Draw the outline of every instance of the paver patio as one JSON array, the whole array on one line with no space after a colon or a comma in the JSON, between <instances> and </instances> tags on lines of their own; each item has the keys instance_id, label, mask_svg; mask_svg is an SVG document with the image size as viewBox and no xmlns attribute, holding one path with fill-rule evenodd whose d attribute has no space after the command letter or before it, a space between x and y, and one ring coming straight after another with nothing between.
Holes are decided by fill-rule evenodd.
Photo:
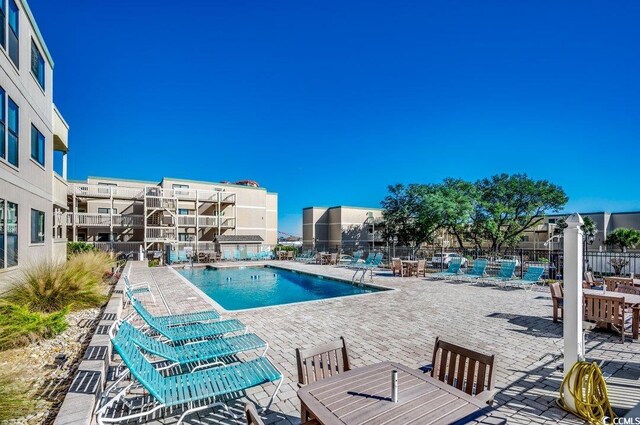
<instances>
[{"instance_id":1,"label":"paver patio","mask_svg":"<svg viewBox=\"0 0 640 425\"><path fill-rule=\"evenodd\" d=\"M295 348L312 346L344 336L349 346L353 368L383 361L396 361L417 369L429 364L436 336L483 351L497 353L497 383L496 410L513 424L536 423L584 423L556 407L555 401L562 376L556 369L562 362L552 356L559 353L562 346L562 323L552 323L551 300L548 291L503 290L495 288L413 278L392 277L389 271L379 271L373 282L396 290L361 296L345 297L292 305L287 305L223 314L223 318L237 318L269 343L268 355L284 375L285 380L269 414L265 416L265 423L299 424L299 404L297 396ZM640 342L628 340L621 345L619 336L602 332L587 333L587 358L603 361L612 403L616 409L628 409L638 402L640 391ZM136 263L131 272L132 282L150 281L158 301L158 306L147 304L156 314L179 313L212 308L208 298L182 280L175 271L168 268L148 268L142 263ZM352 272L341 268L285 262L271 262L275 266L336 277L351 279ZM218 410L191 415L186 424L245 423L232 420ZM270 384L247 392L249 399L265 404L275 387ZM233 410L240 414L244 399L229 402ZM176 417L151 421L166 424L176 423ZM236 267L243 263L230 263Z\"/></svg>"}]
</instances>

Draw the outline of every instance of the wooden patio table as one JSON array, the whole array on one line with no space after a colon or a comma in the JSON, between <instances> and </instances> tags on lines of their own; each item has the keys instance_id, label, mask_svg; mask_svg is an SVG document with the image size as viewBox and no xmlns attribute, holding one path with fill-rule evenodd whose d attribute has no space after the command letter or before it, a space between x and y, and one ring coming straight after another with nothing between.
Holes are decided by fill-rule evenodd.
<instances>
[{"instance_id":1,"label":"wooden patio table","mask_svg":"<svg viewBox=\"0 0 640 425\"><path fill-rule=\"evenodd\" d=\"M473 422L486 415L492 409L485 402L431 377L430 375L397 363L385 362L355 369L317 381L298 390L303 418L309 413L322 425L344 425L421 424L445 424ZM398 371L398 403L391 402L391 377L393 369Z\"/></svg>"},{"instance_id":2,"label":"wooden patio table","mask_svg":"<svg viewBox=\"0 0 640 425\"><path fill-rule=\"evenodd\" d=\"M414 272L417 268L418 261L416 260L401 260L402 265L407 267L407 274L404 276L412 276Z\"/></svg>"},{"instance_id":3,"label":"wooden patio table","mask_svg":"<svg viewBox=\"0 0 640 425\"><path fill-rule=\"evenodd\" d=\"M637 307L632 310L633 319L631 323L638 324L640 321L640 295L622 293L607 291L605 295L602 290L583 289L583 293L585 294L603 296L609 296L613 298L618 297L624 297L625 301L625 306L630 307ZM636 324L632 329L632 339L639 339L639 330Z\"/></svg>"}]
</instances>

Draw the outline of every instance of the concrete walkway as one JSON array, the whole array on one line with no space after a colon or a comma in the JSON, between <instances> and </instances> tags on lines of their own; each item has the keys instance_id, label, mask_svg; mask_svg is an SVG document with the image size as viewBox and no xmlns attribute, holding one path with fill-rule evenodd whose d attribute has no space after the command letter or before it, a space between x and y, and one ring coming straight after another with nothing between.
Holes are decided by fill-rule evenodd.
<instances>
[{"instance_id":1,"label":"concrete walkway","mask_svg":"<svg viewBox=\"0 0 640 425\"><path fill-rule=\"evenodd\" d=\"M295 347L312 347L344 335L348 343L353 367L384 361L396 361L416 369L429 364L436 336L485 352L497 354L497 387L496 410L514 424L537 423L584 423L556 407L555 401L562 376L556 369L562 362L552 357L561 349L562 323L552 323L549 291L507 290L416 278L392 277L389 272L380 272L375 277L375 283L397 289L365 296L346 297L224 314L223 318L237 318L270 344L269 357L286 377L270 413L265 418L266 423L299 424L299 403L297 397ZM603 332L590 332L587 341L588 359L605 360L604 371L608 378L611 402L621 413L638 402L640 391L640 342L628 340L622 345L619 336ZM155 314L180 313L209 309L211 305L206 297L168 268L148 268L138 265L132 268L132 282L150 281L158 302L156 306L141 298ZM351 271L330 266L309 265L290 262L271 262L277 266L329 276L351 279ZM195 424L242 423L225 417L219 410L193 416L186 422ZM265 404L275 386L267 385L248 391L250 400ZM228 403L240 413L244 399ZM177 417L168 417L153 423L174 424ZM244 265L258 266L259 262Z\"/></svg>"}]
</instances>

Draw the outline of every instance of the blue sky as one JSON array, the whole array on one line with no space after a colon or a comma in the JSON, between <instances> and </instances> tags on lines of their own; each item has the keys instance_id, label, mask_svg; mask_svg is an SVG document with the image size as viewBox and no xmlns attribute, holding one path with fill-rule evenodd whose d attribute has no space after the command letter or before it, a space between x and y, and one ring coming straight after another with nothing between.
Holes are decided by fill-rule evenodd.
<instances>
[{"instance_id":1,"label":"blue sky","mask_svg":"<svg viewBox=\"0 0 640 425\"><path fill-rule=\"evenodd\" d=\"M280 230L301 234L301 208L313 205L347 205L378 206L389 183L437 182L448 176L472 180L502 172L521 172L562 185L571 199L567 210L610 211L640 209L638 162L640 155L640 49L639 2L594 1L556 2L468 1L445 2L245 1L130 1L32 0L28 1L55 61L55 101L71 126L69 166L70 179L94 175L159 180L163 175L212 181L252 179L280 195ZM241 154L242 160L227 159Z\"/></svg>"}]
</instances>

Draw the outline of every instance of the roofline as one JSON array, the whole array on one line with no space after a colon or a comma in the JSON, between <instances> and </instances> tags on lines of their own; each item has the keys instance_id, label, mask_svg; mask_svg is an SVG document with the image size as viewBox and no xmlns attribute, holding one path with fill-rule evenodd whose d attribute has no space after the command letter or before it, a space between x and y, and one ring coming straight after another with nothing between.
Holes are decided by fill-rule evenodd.
<instances>
[{"instance_id":1,"label":"roofline","mask_svg":"<svg viewBox=\"0 0 640 425\"><path fill-rule=\"evenodd\" d=\"M159 184L162 184L166 180L185 181L183 182L199 183L212 185L216 185L232 187L246 188L266 191L266 188L262 187L257 187L241 185L208 181L189 179L169 177L163 177Z\"/></svg>"},{"instance_id":2,"label":"roofline","mask_svg":"<svg viewBox=\"0 0 640 425\"><path fill-rule=\"evenodd\" d=\"M607 214L611 215L618 214L640 214L640 210L635 210L637 211L630 211L610 212L606 211L590 212L579 212L580 215L594 215ZM546 217L557 217L570 215L572 213L560 213L556 214L547 214Z\"/></svg>"},{"instance_id":3,"label":"roofline","mask_svg":"<svg viewBox=\"0 0 640 425\"><path fill-rule=\"evenodd\" d=\"M54 63L50 53L31 10L26 0L19 0L22 5L25 12L34 30L35 34L37 38L52 69L54 68Z\"/></svg>"},{"instance_id":4,"label":"roofline","mask_svg":"<svg viewBox=\"0 0 640 425\"><path fill-rule=\"evenodd\" d=\"M87 181L88 179L107 180L112 180L125 182L130 181L130 182L143 183L148 183L156 185L160 184L156 181L144 180L128 178L104 177L106 176L87 176Z\"/></svg>"},{"instance_id":5,"label":"roofline","mask_svg":"<svg viewBox=\"0 0 640 425\"><path fill-rule=\"evenodd\" d=\"M359 207L357 207L357 206L337 205L339 206L326 207L320 206L316 206L304 207L303 210L314 209L328 209L326 210L342 208L349 209L360 209L365 210L380 211L384 211L384 209L382 208Z\"/></svg>"}]
</instances>

